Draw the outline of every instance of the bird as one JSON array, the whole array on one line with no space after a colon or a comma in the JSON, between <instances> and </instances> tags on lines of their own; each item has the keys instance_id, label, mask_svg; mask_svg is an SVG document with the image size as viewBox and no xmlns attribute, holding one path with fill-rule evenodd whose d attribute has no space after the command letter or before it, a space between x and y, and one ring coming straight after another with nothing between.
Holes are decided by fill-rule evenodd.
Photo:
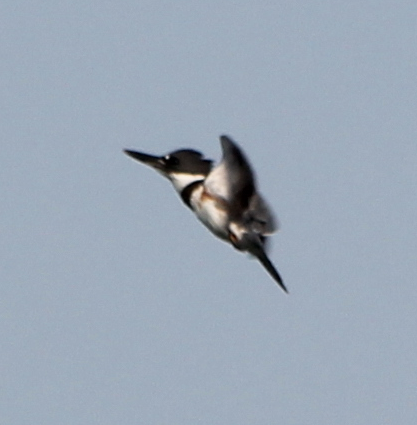
<instances>
[{"instance_id":1,"label":"bird","mask_svg":"<svg viewBox=\"0 0 417 425\"><path fill-rule=\"evenodd\" d=\"M223 156L218 165L213 166L213 160L205 158L201 152L193 149L179 149L165 155L157 156L125 148L124 152L133 159L155 170L170 181L184 203L213 234L222 240L230 244L239 251L246 252L257 259L285 293L289 293L279 273L267 255L268 241L269 236L279 228L273 213L267 203L258 191L255 174L244 152L232 138L226 135L220 135L220 142Z\"/></svg>"}]
</instances>

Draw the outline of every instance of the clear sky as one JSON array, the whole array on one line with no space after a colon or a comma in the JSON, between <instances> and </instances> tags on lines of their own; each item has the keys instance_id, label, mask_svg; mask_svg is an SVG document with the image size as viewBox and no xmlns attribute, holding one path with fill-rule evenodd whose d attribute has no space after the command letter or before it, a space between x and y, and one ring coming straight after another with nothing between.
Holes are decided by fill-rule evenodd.
<instances>
[{"instance_id":1,"label":"clear sky","mask_svg":"<svg viewBox=\"0 0 417 425\"><path fill-rule=\"evenodd\" d=\"M0 423L18 425L119 425L272 424L369 425L417 423L417 7L416 1L214 1L210 2L143 0L32 1L2 0L0 7L1 202L0 210ZM183 205L166 180L122 154L123 147L161 155L181 147L191 147L218 161L220 155L219 134L228 133L241 144L257 171L260 188L280 218L281 230L274 238L271 256L291 293L286 296L258 264L212 236Z\"/></svg>"}]
</instances>

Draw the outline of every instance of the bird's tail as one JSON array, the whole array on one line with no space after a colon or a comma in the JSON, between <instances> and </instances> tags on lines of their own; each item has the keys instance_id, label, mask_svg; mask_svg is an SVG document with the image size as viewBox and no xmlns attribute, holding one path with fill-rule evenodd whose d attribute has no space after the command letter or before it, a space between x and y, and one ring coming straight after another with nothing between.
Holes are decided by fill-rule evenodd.
<instances>
[{"instance_id":1,"label":"bird's tail","mask_svg":"<svg viewBox=\"0 0 417 425\"><path fill-rule=\"evenodd\" d=\"M261 263L276 282L284 291L284 292L288 293L286 286L285 286L281 277L277 270L263 250L261 249L259 253L256 254L256 256Z\"/></svg>"},{"instance_id":2,"label":"bird's tail","mask_svg":"<svg viewBox=\"0 0 417 425\"><path fill-rule=\"evenodd\" d=\"M279 273L268 257L262 244L261 240L259 239L259 235L248 233L244 237L245 243L247 251L258 259L278 285L287 293L289 293Z\"/></svg>"}]
</instances>

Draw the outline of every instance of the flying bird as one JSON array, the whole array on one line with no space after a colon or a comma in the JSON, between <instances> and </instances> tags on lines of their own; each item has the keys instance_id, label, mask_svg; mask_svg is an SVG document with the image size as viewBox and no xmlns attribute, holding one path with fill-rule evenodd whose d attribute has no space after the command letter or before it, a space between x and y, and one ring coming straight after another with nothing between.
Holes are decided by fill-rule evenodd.
<instances>
[{"instance_id":1,"label":"flying bird","mask_svg":"<svg viewBox=\"0 0 417 425\"><path fill-rule=\"evenodd\" d=\"M240 251L247 252L257 258L276 282L284 291L288 292L280 275L268 257L266 251L268 238L278 227L274 216L269 207L257 190L255 177L247 158L241 148L228 136L222 135L220 139L223 155L222 160L217 166L213 166L213 161L205 158L200 152L192 149L185 149L177 150L163 156L156 156L131 150L124 150L125 153L134 159L156 170L165 177L169 179L185 204L192 210L197 217L214 235L227 242Z\"/></svg>"}]
</instances>

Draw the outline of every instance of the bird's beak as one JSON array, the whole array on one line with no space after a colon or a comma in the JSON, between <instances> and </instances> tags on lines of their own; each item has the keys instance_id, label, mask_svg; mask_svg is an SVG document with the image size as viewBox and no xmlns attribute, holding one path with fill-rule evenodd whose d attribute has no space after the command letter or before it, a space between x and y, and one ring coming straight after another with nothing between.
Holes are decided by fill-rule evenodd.
<instances>
[{"instance_id":1,"label":"bird's beak","mask_svg":"<svg viewBox=\"0 0 417 425\"><path fill-rule=\"evenodd\" d=\"M163 171L164 167L164 164L161 157L151 155L135 151L129 150L124 150L125 153L134 159L159 171Z\"/></svg>"}]
</instances>

